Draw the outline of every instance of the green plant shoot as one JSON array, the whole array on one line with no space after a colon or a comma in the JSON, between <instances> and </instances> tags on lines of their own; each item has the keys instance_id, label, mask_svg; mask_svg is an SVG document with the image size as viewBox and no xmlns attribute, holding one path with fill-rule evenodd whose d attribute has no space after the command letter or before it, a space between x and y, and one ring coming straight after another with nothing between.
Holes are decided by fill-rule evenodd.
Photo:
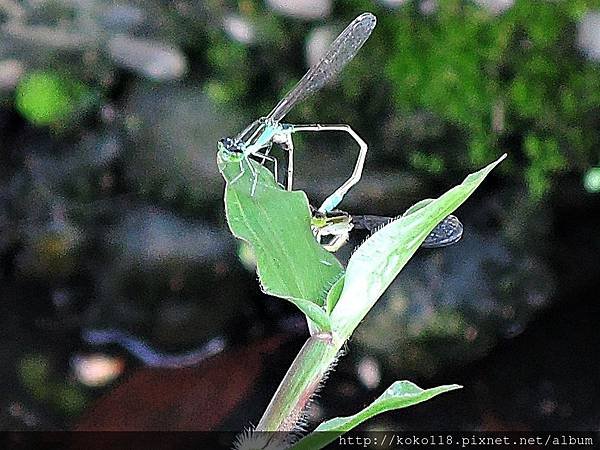
<instances>
[{"instance_id":1,"label":"green plant shoot","mask_svg":"<svg viewBox=\"0 0 600 450\"><path fill-rule=\"evenodd\" d=\"M343 268L339 261L316 242L310 228L310 213L308 200L303 191L285 191L276 183L272 174L260 164L248 159L236 159L236 155L218 152L218 167L227 182L225 193L225 201L227 220L233 234L251 245L257 258L257 270L262 288L265 293L290 300L322 330L330 330L329 321L322 307L329 289L343 274ZM257 175L255 193L251 194L254 178L248 164L251 164Z\"/></svg>"}]
</instances>

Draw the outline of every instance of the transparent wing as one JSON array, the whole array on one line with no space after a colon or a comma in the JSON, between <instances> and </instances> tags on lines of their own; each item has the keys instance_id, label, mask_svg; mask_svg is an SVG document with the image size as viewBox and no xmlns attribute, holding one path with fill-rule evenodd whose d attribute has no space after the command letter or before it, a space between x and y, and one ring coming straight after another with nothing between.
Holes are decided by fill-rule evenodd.
<instances>
[{"instance_id":1,"label":"transparent wing","mask_svg":"<svg viewBox=\"0 0 600 450\"><path fill-rule=\"evenodd\" d=\"M436 226L422 244L421 246L425 248L437 248L451 245L459 241L463 234L463 225L455 215L449 215L441 222Z\"/></svg>"},{"instance_id":2,"label":"transparent wing","mask_svg":"<svg viewBox=\"0 0 600 450\"><path fill-rule=\"evenodd\" d=\"M451 245L459 241L463 234L463 225L455 215L449 215L441 222L436 226L422 244L422 248L438 248ZM352 222L355 229L364 229L373 232L382 226L390 222L394 218L390 217L370 215L352 215Z\"/></svg>"},{"instance_id":3,"label":"transparent wing","mask_svg":"<svg viewBox=\"0 0 600 450\"><path fill-rule=\"evenodd\" d=\"M369 37L376 24L376 17L370 13L363 13L347 26L345 30L336 38L323 58L305 74L297 84L275 107L269 114L267 118L277 122L281 120L296 104L319 90L337 75L356 54Z\"/></svg>"}]
</instances>

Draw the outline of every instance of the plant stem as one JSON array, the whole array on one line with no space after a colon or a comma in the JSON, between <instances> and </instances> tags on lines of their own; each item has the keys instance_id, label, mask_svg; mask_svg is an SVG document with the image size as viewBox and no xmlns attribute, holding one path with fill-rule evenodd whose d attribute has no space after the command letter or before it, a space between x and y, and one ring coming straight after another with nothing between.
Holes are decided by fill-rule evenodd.
<instances>
[{"instance_id":1,"label":"plant stem","mask_svg":"<svg viewBox=\"0 0 600 450\"><path fill-rule=\"evenodd\" d=\"M311 336L305 343L287 372L259 422L255 431L293 431L305 408L320 384L324 376L335 360L344 340L336 340L330 333L320 333Z\"/></svg>"}]
</instances>

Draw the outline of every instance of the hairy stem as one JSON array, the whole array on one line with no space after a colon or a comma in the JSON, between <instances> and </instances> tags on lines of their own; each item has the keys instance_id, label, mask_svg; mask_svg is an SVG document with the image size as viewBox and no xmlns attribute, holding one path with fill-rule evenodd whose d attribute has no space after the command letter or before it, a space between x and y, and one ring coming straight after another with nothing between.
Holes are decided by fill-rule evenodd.
<instances>
[{"instance_id":1,"label":"hairy stem","mask_svg":"<svg viewBox=\"0 0 600 450\"><path fill-rule=\"evenodd\" d=\"M305 343L287 372L257 426L255 431L293 431L301 418L304 410L315 392L319 387L330 366L335 362L344 340L337 341L331 333L320 333L312 336Z\"/></svg>"}]
</instances>

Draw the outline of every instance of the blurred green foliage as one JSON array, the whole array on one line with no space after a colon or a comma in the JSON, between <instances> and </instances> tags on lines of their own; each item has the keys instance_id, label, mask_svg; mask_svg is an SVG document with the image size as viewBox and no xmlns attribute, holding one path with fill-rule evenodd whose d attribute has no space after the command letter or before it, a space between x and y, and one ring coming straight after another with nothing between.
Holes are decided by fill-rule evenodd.
<instances>
[{"instance_id":1,"label":"blurred green foliage","mask_svg":"<svg viewBox=\"0 0 600 450\"><path fill-rule=\"evenodd\" d=\"M418 169L425 170L437 174L441 173L444 169L444 162L442 158L438 155L432 154L428 154L423 152L416 151L411 154L410 161L413 166Z\"/></svg>"},{"instance_id":2,"label":"blurred green foliage","mask_svg":"<svg viewBox=\"0 0 600 450\"><path fill-rule=\"evenodd\" d=\"M419 9L420 2L408 2L393 12L364 1L341 2L336 8L337 19L330 22L342 24L360 10L373 10L379 17L379 26L365 48L342 75L341 87L320 93L321 101L310 100L297 108L303 117L350 121L360 129L370 124L371 144L385 142L381 114L386 112L409 124L417 114L426 114L431 122L441 125L441 130L409 130L404 139L414 144L402 149L408 153L407 161L416 169L435 174L443 171L445 159L453 159L451 166L464 165L475 167L506 150L524 163L510 167L517 180L522 179L535 199L543 197L551 187L553 177L562 171L573 170L582 173L595 159L600 138L595 124L600 105L600 67L596 62L586 60L576 45L576 26L585 13L600 6L597 0L581 0L566 2L518 1L506 11L496 15L475 3L462 0L437 2L437 9L428 15ZM246 2L249 20L261 16L254 23L262 30L260 43L252 48L217 40L209 47L209 60L215 76L208 82L209 92L214 100L243 106L249 115L264 115L277 100L273 93L284 94L306 69L299 52L297 58L288 57L305 40L310 28L303 25L284 27L289 19L262 15L258 2ZM255 85L257 79L273 80L268 96ZM390 109L387 95L391 92L394 102ZM352 111L360 111L361 117L354 117Z\"/></svg>"},{"instance_id":3,"label":"blurred green foliage","mask_svg":"<svg viewBox=\"0 0 600 450\"><path fill-rule=\"evenodd\" d=\"M471 164L480 164L503 148L512 153L520 146L525 160L523 175L534 198L541 198L550 188L553 175L565 169L580 169L593 159L599 142L598 131L591 126L600 106L600 66L592 62L587 62L576 48L575 35L576 23L588 9L599 4L594 1L550 2L544 1L516 1L514 6L499 16L495 16L478 6L469 2L451 0L439 3L439 10L430 15L424 15L412 7L405 8L389 21L388 32L393 28L394 55L388 63L386 72L394 88L394 99L399 110L406 114L417 109L424 109L437 115L463 135Z\"/></svg>"},{"instance_id":4,"label":"blurred green foliage","mask_svg":"<svg viewBox=\"0 0 600 450\"><path fill-rule=\"evenodd\" d=\"M600 68L598 63L586 60L577 46L577 25L587 12L600 8L599 0L556 1L520 0L498 15L474 2L462 0L439 1L431 12L424 12L420 1L410 1L392 10L366 0L351 0L335 3L333 14L326 22L305 22L272 13L264 3L257 0L244 0L228 8L210 3L193 10L164 11L166 23L162 28L149 23L153 36L171 45L183 46L192 64L202 70L191 70L211 99L250 118L264 115L306 70L305 46L312 30L325 25L334 34L361 10L376 12L380 24L360 55L343 73L340 84L299 105L290 115L290 120L349 122L366 136L373 148L380 147L385 154L401 154L401 159L418 171L439 175L444 169L463 166L476 167L506 150L516 157L510 170L516 181L523 180L533 197L539 200L552 186L552 177L568 169L582 174L595 161L599 139L596 118L600 109ZM91 76L84 58L77 63L53 49L46 61L37 59L38 64L60 69L62 61L71 74L82 74L81 82L58 71L32 71L17 84L16 107L29 121L39 126L67 122L90 91L84 86L96 77L94 89L106 91L106 80L115 79L114 63L100 54L91 58L100 75ZM232 14L243 19L254 35L251 43L239 42L221 24Z\"/></svg>"},{"instance_id":5,"label":"blurred green foliage","mask_svg":"<svg viewBox=\"0 0 600 450\"><path fill-rule=\"evenodd\" d=\"M39 402L51 405L68 417L78 414L85 406L87 400L80 386L71 381L61 379L59 374L55 374L47 357L39 354L31 354L23 357L19 364L18 371L23 384L32 397Z\"/></svg>"},{"instance_id":6,"label":"blurred green foliage","mask_svg":"<svg viewBox=\"0 0 600 450\"><path fill-rule=\"evenodd\" d=\"M15 104L20 113L31 122L37 125L46 125L55 124L61 121L68 121L75 110L81 106L83 100L90 95L84 84L65 75L50 71L33 71L26 75L17 86L15 96Z\"/></svg>"}]
</instances>

